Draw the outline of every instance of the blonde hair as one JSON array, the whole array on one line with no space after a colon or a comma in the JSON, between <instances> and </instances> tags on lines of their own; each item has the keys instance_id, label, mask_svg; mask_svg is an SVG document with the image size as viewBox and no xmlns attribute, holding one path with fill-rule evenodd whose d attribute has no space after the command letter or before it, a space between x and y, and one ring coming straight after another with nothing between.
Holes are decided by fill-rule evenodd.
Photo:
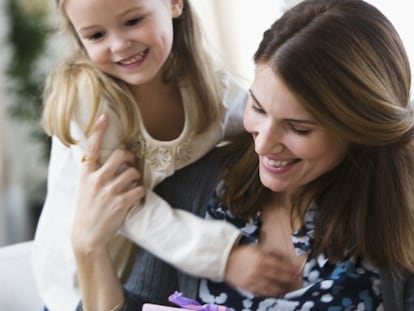
<instances>
[{"instance_id":1,"label":"blonde hair","mask_svg":"<svg viewBox=\"0 0 414 311\"><path fill-rule=\"evenodd\" d=\"M83 96L87 97L86 101L89 106L87 110L90 113L84 129L84 134L88 136L93 124L102 108L100 103L104 102L108 104L110 109L117 113L119 118L122 129L121 143L126 144L134 133L138 131L137 115L133 96L126 84L121 81L117 81L96 68L83 53L79 53L70 58L64 59L51 73L47 78L44 90L44 109L42 119L43 129L50 135L56 135L65 145L75 144L78 142L70 135L70 124L76 113L81 110L78 104L84 104L85 100ZM82 89L88 91L82 93Z\"/></svg>"},{"instance_id":2,"label":"blonde hair","mask_svg":"<svg viewBox=\"0 0 414 311\"><path fill-rule=\"evenodd\" d=\"M123 129L123 142L127 141L136 134L139 122L136 103L126 83L111 77L96 68L90 60L75 31L65 11L65 0L57 2L61 17L60 28L60 34L68 37L71 41L71 51L51 72L46 82L44 93L44 109L42 119L43 128L50 135L56 135L66 145L77 143L70 134L70 123L78 109L79 78L84 77L91 88L92 98L90 104L91 115L84 130L87 135L98 113L102 109L101 105L103 97L110 103L113 109L125 123L122 123ZM184 80L188 88L192 98L196 103L195 115L191 117L195 126L193 130L196 134L205 131L217 118L222 107L221 100L222 96L221 89L211 58L204 49L202 42L202 33L197 17L193 11L188 0L183 0L184 4L182 14L173 20L174 36L172 50L163 68L163 79L167 82L171 82Z\"/></svg>"}]
</instances>

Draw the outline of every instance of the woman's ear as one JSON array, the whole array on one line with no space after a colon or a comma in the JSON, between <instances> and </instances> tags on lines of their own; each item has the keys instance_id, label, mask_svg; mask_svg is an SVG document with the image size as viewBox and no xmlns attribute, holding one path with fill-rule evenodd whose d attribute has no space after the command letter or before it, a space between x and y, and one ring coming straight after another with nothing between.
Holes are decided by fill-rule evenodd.
<instances>
[{"instance_id":1,"label":"woman's ear","mask_svg":"<svg viewBox=\"0 0 414 311\"><path fill-rule=\"evenodd\" d=\"M179 17L182 13L184 4L184 0L171 0L172 10L172 17L174 18Z\"/></svg>"}]
</instances>

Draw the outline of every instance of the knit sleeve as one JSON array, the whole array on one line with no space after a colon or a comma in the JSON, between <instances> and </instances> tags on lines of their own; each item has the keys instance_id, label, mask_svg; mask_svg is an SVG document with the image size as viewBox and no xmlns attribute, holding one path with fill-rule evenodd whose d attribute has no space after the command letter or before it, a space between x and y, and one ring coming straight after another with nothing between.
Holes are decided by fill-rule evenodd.
<instances>
[{"instance_id":1,"label":"knit sleeve","mask_svg":"<svg viewBox=\"0 0 414 311\"><path fill-rule=\"evenodd\" d=\"M204 277L219 281L223 280L227 259L233 246L240 237L240 231L234 226L222 220L203 220L208 200L213 191L213 184L215 184L217 171L209 160L209 155L191 165L184 168L171 176L165 185L173 190L175 195L169 197L163 195L164 199L148 189L144 206L135 208L127 217L121 233L141 246L180 270L195 276ZM166 195L171 190L167 189Z\"/></svg>"}]
</instances>

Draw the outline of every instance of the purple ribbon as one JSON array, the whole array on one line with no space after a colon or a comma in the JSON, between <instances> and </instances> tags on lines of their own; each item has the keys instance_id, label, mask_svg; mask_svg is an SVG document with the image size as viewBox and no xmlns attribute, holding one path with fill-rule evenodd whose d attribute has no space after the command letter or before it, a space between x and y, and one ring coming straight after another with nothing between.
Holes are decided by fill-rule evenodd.
<instances>
[{"instance_id":1,"label":"purple ribbon","mask_svg":"<svg viewBox=\"0 0 414 311\"><path fill-rule=\"evenodd\" d=\"M230 308L223 306L212 304L206 304L202 305L196 301L192 299L183 296L182 293L176 291L175 293L169 296L168 300L173 303L185 309L197 311L233 311Z\"/></svg>"}]
</instances>

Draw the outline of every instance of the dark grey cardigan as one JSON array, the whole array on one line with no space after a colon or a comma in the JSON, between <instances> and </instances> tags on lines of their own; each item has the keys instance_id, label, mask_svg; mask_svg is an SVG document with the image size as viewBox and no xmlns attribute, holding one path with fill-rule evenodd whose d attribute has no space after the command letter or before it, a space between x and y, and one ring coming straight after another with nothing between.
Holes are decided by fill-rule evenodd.
<instances>
[{"instance_id":1,"label":"dark grey cardigan","mask_svg":"<svg viewBox=\"0 0 414 311\"><path fill-rule=\"evenodd\" d=\"M143 250L139 250L130 278L125 285L127 299L123 310L140 311L144 302L149 302L163 304L168 304L167 297L177 290L187 297L195 298L198 291L198 279L182 273ZM211 152L199 161L177 172L171 177L165 180L156 190L163 197L174 207L187 209L204 218L207 202L216 185L219 170L219 162L217 158L217 153ZM414 311L414 275L404 272L402 279L397 279L385 270L381 275L381 282L385 311Z\"/></svg>"}]
</instances>

